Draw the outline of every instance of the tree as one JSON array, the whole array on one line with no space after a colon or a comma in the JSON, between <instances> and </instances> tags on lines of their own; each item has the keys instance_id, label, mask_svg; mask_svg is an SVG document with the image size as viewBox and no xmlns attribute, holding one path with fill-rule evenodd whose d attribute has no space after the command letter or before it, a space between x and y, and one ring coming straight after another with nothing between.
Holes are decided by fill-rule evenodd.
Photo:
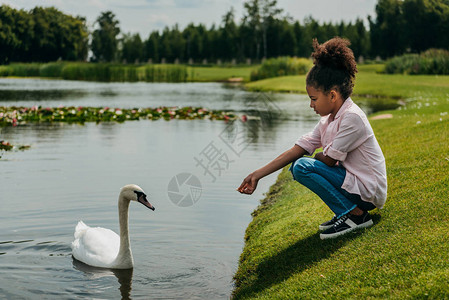
<instances>
[{"instance_id":1,"label":"tree","mask_svg":"<svg viewBox=\"0 0 449 300\"><path fill-rule=\"evenodd\" d=\"M283 56L293 56L295 55L295 51L297 48L297 42L293 27L287 20L284 20L279 22L279 30L280 38L279 36L280 43L280 47L278 55Z\"/></svg>"},{"instance_id":2,"label":"tree","mask_svg":"<svg viewBox=\"0 0 449 300\"><path fill-rule=\"evenodd\" d=\"M70 30L72 34L73 38L72 43L73 47L72 51L74 52L72 56L74 59L83 61L87 59L88 51L89 48L88 43L89 34L86 23L86 19L81 17L76 18L77 21L72 22L70 26ZM68 54L66 59L70 60L70 54Z\"/></svg>"},{"instance_id":3,"label":"tree","mask_svg":"<svg viewBox=\"0 0 449 300\"><path fill-rule=\"evenodd\" d=\"M449 20L449 1L433 0L408 0L403 2L403 11L407 32L407 37L411 51L414 52L421 52L430 48L438 47L441 48L447 48L449 45L444 41L448 41L449 30L448 22Z\"/></svg>"},{"instance_id":4,"label":"tree","mask_svg":"<svg viewBox=\"0 0 449 300\"><path fill-rule=\"evenodd\" d=\"M356 59L361 55L360 52L361 52L360 47L360 40L359 33L356 26L349 22L347 25L344 21L340 21L342 22L337 26L338 28L338 35L344 38L347 38L351 43L350 47L352 50Z\"/></svg>"},{"instance_id":5,"label":"tree","mask_svg":"<svg viewBox=\"0 0 449 300\"><path fill-rule=\"evenodd\" d=\"M222 49L220 49L220 43L219 38L220 40L220 34L219 29L216 29L215 24L212 24L211 28L207 32L208 41L209 45L208 48L208 55L205 57L211 60L215 60L220 57L219 54L220 53Z\"/></svg>"},{"instance_id":6,"label":"tree","mask_svg":"<svg viewBox=\"0 0 449 300\"><path fill-rule=\"evenodd\" d=\"M253 42L256 49L255 58L259 59L260 55L261 41L263 44L263 53L264 57L267 57L267 31L270 21L274 20L283 10L276 8L277 0L250 0L244 3L244 7L246 11L246 13L243 19L243 25L247 26L253 34Z\"/></svg>"},{"instance_id":7,"label":"tree","mask_svg":"<svg viewBox=\"0 0 449 300\"><path fill-rule=\"evenodd\" d=\"M33 37L33 24L31 16L23 10L16 10L5 5L1 5L0 10L0 63L7 63L13 61L17 61L17 59L23 59L29 51L31 46L31 40ZM27 59L23 61L30 61Z\"/></svg>"},{"instance_id":8,"label":"tree","mask_svg":"<svg viewBox=\"0 0 449 300\"><path fill-rule=\"evenodd\" d=\"M141 62L144 58L144 46L139 34L133 34L129 33L124 35L122 41L122 56L121 54L122 59L129 63Z\"/></svg>"},{"instance_id":9,"label":"tree","mask_svg":"<svg viewBox=\"0 0 449 300\"><path fill-rule=\"evenodd\" d=\"M160 38L160 46L161 60L164 59L170 58L173 56L172 51L170 40L170 30L168 26L166 26L163 31Z\"/></svg>"},{"instance_id":10,"label":"tree","mask_svg":"<svg viewBox=\"0 0 449 300\"><path fill-rule=\"evenodd\" d=\"M159 44L160 36L158 31L153 31L145 42L144 53L145 60L149 60L150 58L154 63L159 62Z\"/></svg>"},{"instance_id":11,"label":"tree","mask_svg":"<svg viewBox=\"0 0 449 300\"><path fill-rule=\"evenodd\" d=\"M277 2L277 0L261 0L261 13L260 15L262 19L262 35L264 52L264 56L266 59L267 55L267 30L270 21L272 22L282 11L282 9L280 9L276 8Z\"/></svg>"},{"instance_id":12,"label":"tree","mask_svg":"<svg viewBox=\"0 0 449 300\"><path fill-rule=\"evenodd\" d=\"M304 26L306 34L305 34L308 38L309 40L307 44L309 45L309 55L310 55L312 48L312 39L315 38L321 43L325 42L328 38L327 39L328 35L325 31L325 26L320 25L317 20L316 20L312 18L314 17L310 16L305 18L304 22Z\"/></svg>"},{"instance_id":13,"label":"tree","mask_svg":"<svg viewBox=\"0 0 449 300\"><path fill-rule=\"evenodd\" d=\"M368 17L370 25L371 47L371 51L372 55L379 55L384 58L390 57L404 53L407 47L405 31L406 33L406 26L404 21L403 8L403 0L379 0L375 8L376 14L376 19L372 21L371 17Z\"/></svg>"},{"instance_id":14,"label":"tree","mask_svg":"<svg viewBox=\"0 0 449 300\"><path fill-rule=\"evenodd\" d=\"M0 62L4 63L14 61L30 62L33 61L41 62L54 61L59 59L66 60L83 60L86 58L88 49L88 33L85 19L80 17L74 17L65 14L53 7L46 8L36 7L28 12L21 10L16 10L4 5L0 6L0 49L2 50L0 56Z\"/></svg>"},{"instance_id":15,"label":"tree","mask_svg":"<svg viewBox=\"0 0 449 300\"><path fill-rule=\"evenodd\" d=\"M253 51L255 50L255 46L254 48L255 42L255 38L253 30L245 19L243 19L238 31L239 41L239 47L238 55L239 61L243 61L246 57L254 57Z\"/></svg>"},{"instance_id":16,"label":"tree","mask_svg":"<svg viewBox=\"0 0 449 300\"><path fill-rule=\"evenodd\" d=\"M92 42L91 47L93 54L93 61L103 61L110 62L116 59L117 50L118 46L118 41L117 37L120 32L119 21L115 19L115 15L110 11L100 13L102 14L97 18L96 23L98 27L92 34Z\"/></svg>"},{"instance_id":17,"label":"tree","mask_svg":"<svg viewBox=\"0 0 449 300\"><path fill-rule=\"evenodd\" d=\"M179 28L178 24L175 24L170 33L169 39L170 39L171 46L172 50L172 55L171 60L174 61L177 59L180 61L184 61L185 49L186 43L184 38Z\"/></svg>"},{"instance_id":18,"label":"tree","mask_svg":"<svg viewBox=\"0 0 449 300\"><path fill-rule=\"evenodd\" d=\"M311 43L311 37L307 36L305 28L298 22L300 21L296 21L293 25L293 31L295 36L296 42L296 46L295 55L301 57L309 57L311 52L310 53Z\"/></svg>"},{"instance_id":19,"label":"tree","mask_svg":"<svg viewBox=\"0 0 449 300\"><path fill-rule=\"evenodd\" d=\"M203 44L203 40L205 37L207 31L202 25L196 26L191 22L184 30L182 34L184 38L186 47L185 52L185 56L186 60L191 60L198 62L203 58L205 58L203 54L204 45Z\"/></svg>"},{"instance_id":20,"label":"tree","mask_svg":"<svg viewBox=\"0 0 449 300\"><path fill-rule=\"evenodd\" d=\"M353 51L356 58L358 59L360 56L367 57L370 46L369 33L366 29L364 23L362 19L357 18L357 19L354 25L356 34L356 38L352 40L351 41L351 47Z\"/></svg>"},{"instance_id":21,"label":"tree","mask_svg":"<svg viewBox=\"0 0 449 300\"><path fill-rule=\"evenodd\" d=\"M198 28L198 32L200 37L201 37L201 50L199 59L211 59L212 55L212 47L211 38L209 34L209 30L203 25L201 24L196 28ZM214 30L214 27L212 27L211 30Z\"/></svg>"},{"instance_id":22,"label":"tree","mask_svg":"<svg viewBox=\"0 0 449 300\"><path fill-rule=\"evenodd\" d=\"M220 31L219 38L219 56L225 60L229 60L237 57L238 37L238 26L236 25L234 20L235 16L235 11L231 6L231 9L223 16L222 21L222 27L218 30Z\"/></svg>"},{"instance_id":23,"label":"tree","mask_svg":"<svg viewBox=\"0 0 449 300\"><path fill-rule=\"evenodd\" d=\"M182 34L179 29L177 23L172 29L165 27L161 36L160 41L160 52L163 57L164 58L173 63L178 58L180 61L184 60L184 56L186 44L185 40Z\"/></svg>"}]
</instances>

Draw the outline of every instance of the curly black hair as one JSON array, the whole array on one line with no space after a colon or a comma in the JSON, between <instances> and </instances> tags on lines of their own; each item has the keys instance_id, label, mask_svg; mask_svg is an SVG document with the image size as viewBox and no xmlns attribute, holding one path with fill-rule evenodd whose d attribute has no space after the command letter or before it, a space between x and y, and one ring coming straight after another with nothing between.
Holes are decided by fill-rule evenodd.
<instances>
[{"instance_id":1,"label":"curly black hair","mask_svg":"<svg viewBox=\"0 0 449 300\"><path fill-rule=\"evenodd\" d=\"M342 96L344 100L351 96L353 90L355 75L357 72L357 67L353 52L348 46L350 45L350 41L339 37L335 37L320 45L315 38L313 41L314 52L310 55L312 56L314 65L308 73L306 79L306 85L311 86L327 94L333 89L336 89Z\"/></svg>"}]
</instances>

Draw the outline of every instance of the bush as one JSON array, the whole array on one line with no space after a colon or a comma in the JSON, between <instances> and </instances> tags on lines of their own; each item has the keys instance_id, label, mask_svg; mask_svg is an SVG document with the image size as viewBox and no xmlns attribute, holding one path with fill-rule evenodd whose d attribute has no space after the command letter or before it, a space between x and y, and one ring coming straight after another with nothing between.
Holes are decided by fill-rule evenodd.
<instances>
[{"instance_id":1,"label":"bush","mask_svg":"<svg viewBox=\"0 0 449 300\"><path fill-rule=\"evenodd\" d=\"M0 66L0 77L5 77L10 76L10 70L8 66Z\"/></svg>"},{"instance_id":2,"label":"bush","mask_svg":"<svg viewBox=\"0 0 449 300\"><path fill-rule=\"evenodd\" d=\"M312 65L312 61L308 59L303 58L277 57L279 58L272 58L265 61L257 70L252 72L250 79L252 81L260 80L266 78L290 75L297 75L306 74Z\"/></svg>"},{"instance_id":3,"label":"bush","mask_svg":"<svg viewBox=\"0 0 449 300\"><path fill-rule=\"evenodd\" d=\"M52 78L61 77L62 73L62 68L63 70L64 64L62 63L47 63L42 65L41 64L39 71L39 76L42 77L48 77Z\"/></svg>"},{"instance_id":4,"label":"bush","mask_svg":"<svg viewBox=\"0 0 449 300\"><path fill-rule=\"evenodd\" d=\"M407 54L400 56L395 57L387 61L385 68L385 72L391 74L397 73L402 74L412 74L445 75L449 75L449 51L441 49L430 49L418 55L419 54Z\"/></svg>"},{"instance_id":5,"label":"bush","mask_svg":"<svg viewBox=\"0 0 449 300\"><path fill-rule=\"evenodd\" d=\"M8 66L9 70L9 76L26 77L38 77L40 74L40 64L34 63L26 64L14 63L16 64L11 64Z\"/></svg>"}]
</instances>

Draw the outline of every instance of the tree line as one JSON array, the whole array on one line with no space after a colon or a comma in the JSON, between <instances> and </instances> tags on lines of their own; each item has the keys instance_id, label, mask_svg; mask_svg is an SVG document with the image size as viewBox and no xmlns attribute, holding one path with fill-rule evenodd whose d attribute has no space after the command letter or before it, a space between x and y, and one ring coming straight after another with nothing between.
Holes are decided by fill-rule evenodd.
<instances>
[{"instance_id":1,"label":"tree line","mask_svg":"<svg viewBox=\"0 0 449 300\"><path fill-rule=\"evenodd\" d=\"M37 7L29 11L17 10L3 4L0 8L0 63L17 62L42 62L55 61L59 59L70 61L75 61L86 60L89 46L89 34L85 18L79 17L73 17L63 13L55 8L51 7L47 8Z\"/></svg>"},{"instance_id":2,"label":"tree line","mask_svg":"<svg viewBox=\"0 0 449 300\"><path fill-rule=\"evenodd\" d=\"M221 22L208 28L204 25L191 23L182 29L177 25L165 28L161 31L153 31L144 39L137 33L123 33L120 28L120 23L112 11L102 12L95 22L94 28L90 32L84 17L72 17L52 7L48 8L37 7L29 11L17 10L5 5L0 6L0 63L19 62L45 62L58 60L73 61L82 61L88 59L88 50L92 51L89 60L100 62L122 62L185 63L248 62L258 62L265 58L284 56L310 57L311 50L311 42L314 37L321 43L335 36L341 36L349 39L356 58L386 58L408 52L418 53L430 48L449 48L449 0L378 0L375 10L376 18L368 17L367 22L362 19L358 19L352 22L328 22L320 23L312 17L305 18L302 22L294 20L279 7L276 0L247 0L244 4L244 15L237 23L233 8L223 15Z\"/></svg>"},{"instance_id":3,"label":"tree line","mask_svg":"<svg viewBox=\"0 0 449 300\"><path fill-rule=\"evenodd\" d=\"M375 10L376 14L376 19L368 18L370 26L371 45L371 55L378 55L385 58L406 53L420 53L430 48L449 49L449 0L378 0Z\"/></svg>"}]
</instances>

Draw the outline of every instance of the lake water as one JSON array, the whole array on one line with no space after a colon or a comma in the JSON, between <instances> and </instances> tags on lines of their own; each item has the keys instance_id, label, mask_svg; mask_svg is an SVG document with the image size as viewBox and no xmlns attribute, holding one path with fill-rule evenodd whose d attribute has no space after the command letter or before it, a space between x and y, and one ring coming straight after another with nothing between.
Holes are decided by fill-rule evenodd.
<instances>
[{"instance_id":1,"label":"lake water","mask_svg":"<svg viewBox=\"0 0 449 300\"><path fill-rule=\"evenodd\" d=\"M37 298L64 299L73 298L118 299L228 299L233 289L232 281L243 245L244 232L251 219L251 213L277 177L276 173L262 180L253 196L242 195L235 191L245 176L290 147L299 136L312 129L318 118L310 108L308 98L303 95L249 93L235 86L216 83L157 84L145 83L101 83L32 79L0 79L0 106L98 106L119 107L196 106L233 111L250 116L247 122L236 121L232 123L205 120L131 121L123 123L49 124L31 124L0 129L0 139L16 144L30 144L30 150L1 153L0 172L0 298ZM127 183L135 183L143 188L156 208L154 212L137 203L130 204L130 236L135 265L133 271L116 271L91 268L72 259L70 247L76 222L83 220L87 225L106 227L118 232L117 201L120 188ZM187 175L197 179L194 183L181 185L177 191L173 179ZM185 196L182 201L172 195Z\"/></svg>"}]
</instances>

